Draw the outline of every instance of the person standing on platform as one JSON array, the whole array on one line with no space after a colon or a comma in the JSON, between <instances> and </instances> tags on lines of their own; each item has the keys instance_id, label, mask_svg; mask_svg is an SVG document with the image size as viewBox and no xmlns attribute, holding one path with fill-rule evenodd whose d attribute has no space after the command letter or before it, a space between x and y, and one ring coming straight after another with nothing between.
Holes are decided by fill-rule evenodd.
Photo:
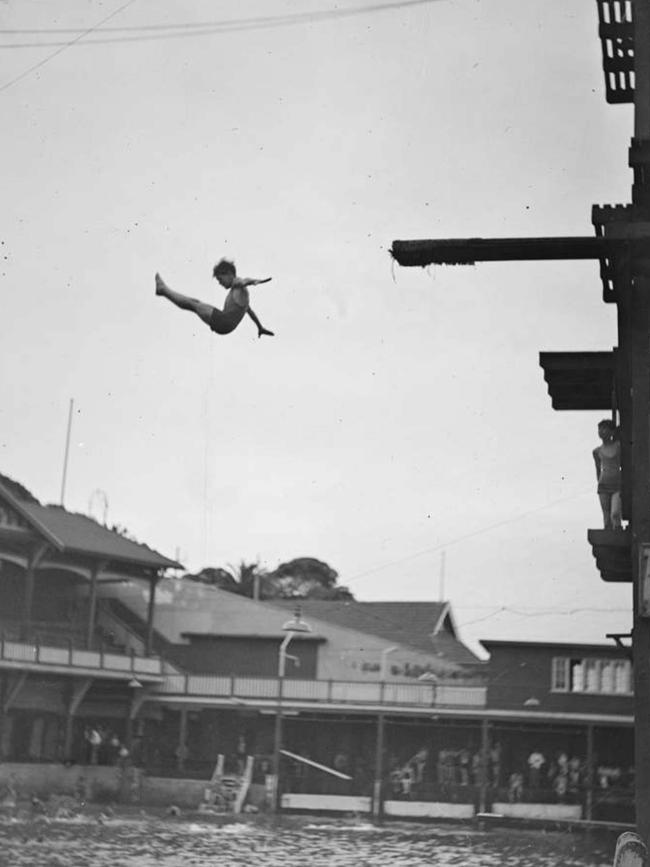
<instances>
[{"instance_id":1,"label":"person standing on platform","mask_svg":"<svg viewBox=\"0 0 650 867\"><path fill-rule=\"evenodd\" d=\"M596 448L592 452L595 464L598 483L597 491L603 515L604 529L609 530L621 530L622 511L621 500L622 477L621 466L621 448L618 429L612 420L605 419L598 423L598 435L602 441L601 445Z\"/></svg>"}]
</instances>

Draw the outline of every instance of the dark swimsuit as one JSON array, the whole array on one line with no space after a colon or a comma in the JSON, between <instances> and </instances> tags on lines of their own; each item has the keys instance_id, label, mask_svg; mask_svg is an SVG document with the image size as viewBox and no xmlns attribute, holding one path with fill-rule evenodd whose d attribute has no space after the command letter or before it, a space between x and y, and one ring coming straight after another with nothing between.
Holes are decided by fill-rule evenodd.
<instances>
[{"instance_id":1,"label":"dark swimsuit","mask_svg":"<svg viewBox=\"0 0 650 867\"><path fill-rule=\"evenodd\" d=\"M209 326L212 331L219 334L227 334L233 331L241 321L246 311L244 308L227 312L222 311L217 308L214 308L210 317Z\"/></svg>"}]
</instances>

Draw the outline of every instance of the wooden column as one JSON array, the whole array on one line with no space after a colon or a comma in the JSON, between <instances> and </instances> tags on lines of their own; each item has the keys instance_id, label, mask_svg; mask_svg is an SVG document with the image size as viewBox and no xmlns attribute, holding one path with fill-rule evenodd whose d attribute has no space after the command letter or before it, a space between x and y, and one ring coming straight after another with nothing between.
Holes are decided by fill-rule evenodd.
<instances>
[{"instance_id":1,"label":"wooden column","mask_svg":"<svg viewBox=\"0 0 650 867\"><path fill-rule=\"evenodd\" d=\"M377 721L377 730L375 760L375 775L373 791L372 808L373 816L377 819L381 819L383 804L383 791L384 763L383 758L384 750L385 728L385 716L383 712L380 712Z\"/></svg>"},{"instance_id":2,"label":"wooden column","mask_svg":"<svg viewBox=\"0 0 650 867\"><path fill-rule=\"evenodd\" d=\"M156 577L150 580L150 592L148 606L146 639L145 646L145 651L147 655L151 655L153 647L153 627L155 603L155 596L157 583L159 579L157 575Z\"/></svg>"},{"instance_id":3,"label":"wooden column","mask_svg":"<svg viewBox=\"0 0 650 867\"><path fill-rule=\"evenodd\" d=\"M632 520L634 592L633 651L635 706L635 797L637 829L646 846L650 844L650 619L642 597L644 577L641 573L648 561L642 546L650 545L650 279L645 275L650 273L650 258L633 261L632 297L631 336L630 344L633 416L632 443L634 480L632 500ZM634 99L634 133L637 140L650 142L650 0L633 0L635 90ZM646 177L640 194L645 197L650 180Z\"/></svg>"},{"instance_id":4,"label":"wooden column","mask_svg":"<svg viewBox=\"0 0 650 867\"><path fill-rule=\"evenodd\" d=\"M5 708L8 687L6 674L2 674L0 677L0 762L5 760L4 747L5 734L7 723L7 712Z\"/></svg>"},{"instance_id":5,"label":"wooden column","mask_svg":"<svg viewBox=\"0 0 650 867\"><path fill-rule=\"evenodd\" d=\"M71 759L72 737L72 731L74 718L83 699L92 683L92 678L85 679L76 681L73 686L70 700L67 709L63 751L63 759Z\"/></svg>"},{"instance_id":6,"label":"wooden column","mask_svg":"<svg viewBox=\"0 0 650 867\"><path fill-rule=\"evenodd\" d=\"M480 768L479 812L484 814L487 810L487 801L488 779L490 727L488 719L482 719L481 724Z\"/></svg>"},{"instance_id":7,"label":"wooden column","mask_svg":"<svg viewBox=\"0 0 650 867\"><path fill-rule=\"evenodd\" d=\"M130 752L132 751L133 741L134 724L142 707L148 696L150 691L150 686L131 685L132 693L125 722L125 739L126 745Z\"/></svg>"},{"instance_id":8,"label":"wooden column","mask_svg":"<svg viewBox=\"0 0 650 867\"><path fill-rule=\"evenodd\" d=\"M22 627L23 637L28 640L31 636L32 626L31 627L35 575L38 567L48 549L47 544L41 544L30 553L25 577L23 622Z\"/></svg>"},{"instance_id":9,"label":"wooden column","mask_svg":"<svg viewBox=\"0 0 650 867\"><path fill-rule=\"evenodd\" d=\"M177 769L180 771L184 770L185 762L187 735L187 714L188 712L186 708L182 708L179 712L179 733L177 755Z\"/></svg>"},{"instance_id":10,"label":"wooden column","mask_svg":"<svg viewBox=\"0 0 650 867\"><path fill-rule=\"evenodd\" d=\"M633 651L635 705L635 796L637 828L643 840L650 841L650 713L650 621L644 613L643 595L645 582L643 573L647 568L646 546L650 546L650 280L634 273L638 268L638 261L633 261L630 285L625 288L628 293L630 314L628 327L629 365L632 399L631 440L633 476L631 525L632 537L632 561L634 594Z\"/></svg>"},{"instance_id":11,"label":"wooden column","mask_svg":"<svg viewBox=\"0 0 650 867\"><path fill-rule=\"evenodd\" d=\"M101 562L94 565L91 572L89 599L89 606L87 632L86 645L87 649L91 649L94 638L95 626L98 576L106 564Z\"/></svg>"},{"instance_id":12,"label":"wooden column","mask_svg":"<svg viewBox=\"0 0 650 867\"><path fill-rule=\"evenodd\" d=\"M632 0L634 28L634 69L635 73L634 124L634 134L637 139L650 139L650 0Z\"/></svg>"},{"instance_id":13,"label":"wooden column","mask_svg":"<svg viewBox=\"0 0 650 867\"><path fill-rule=\"evenodd\" d=\"M586 736L586 781L585 804L585 819L591 821L593 817L593 799L594 777L594 725L587 725Z\"/></svg>"}]
</instances>

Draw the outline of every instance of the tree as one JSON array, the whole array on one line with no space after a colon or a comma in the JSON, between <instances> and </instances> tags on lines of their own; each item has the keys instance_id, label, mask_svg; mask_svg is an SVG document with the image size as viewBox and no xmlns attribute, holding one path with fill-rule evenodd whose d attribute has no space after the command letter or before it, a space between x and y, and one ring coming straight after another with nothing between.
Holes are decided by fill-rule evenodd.
<instances>
[{"instance_id":1,"label":"tree","mask_svg":"<svg viewBox=\"0 0 650 867\"><path fill-rule=\"evenodd\" d=\"M188 573L182 576L182 580L191 580L217 587L223 590L252 598L255 594L255 585L258 584L258 590L260 598L266 598L262 589L263 580L267 573L257 562L247 563L242 560L238 566L229 565L227 569L219 567L206 567L194 574Z\"/></svg>"},{"instance_id":2,"label":"tree","mask_svg":"<svg viewBox=\"0 0 650 867\"><path fill-rule=\"evenodd\" d=\"M17 499L35 504L39 504L39 502L33 494L20 483L11 478L0 473L0 481Z\"/></svg>"},{"instance_id":3,"label":"tree","mask_svg":"<svg viewBox=\"0 0 650 867\"><path fill-rule=\"evenodd\" d=\"M347 587L338 584L338 573L326 563L317 559L309 557L300 557L281 564L272 572L268 576L268 584L274 588L274 598L293 599L350 600L355 598Z\"/></svg>"},{"instance_id":4,"label":"tree","mask_svg":"<svg viewBox=\"0 0 650 867\"><path fill-rule=\"evenodd\" d=\"M194 574L188 573L182 576L183 580L191 580L217 587L223 590L251 598L255 597L256 586L259 599L299 599L352 600L354 597L348 588L338 584L338 573L326 563L317 559L308 557L300 557L280 564L275 570L269 572L258 562L248 563L242 560L237 566L230 565L226 568L214 567L207 567Z\"/></svg>"}]
</instances>

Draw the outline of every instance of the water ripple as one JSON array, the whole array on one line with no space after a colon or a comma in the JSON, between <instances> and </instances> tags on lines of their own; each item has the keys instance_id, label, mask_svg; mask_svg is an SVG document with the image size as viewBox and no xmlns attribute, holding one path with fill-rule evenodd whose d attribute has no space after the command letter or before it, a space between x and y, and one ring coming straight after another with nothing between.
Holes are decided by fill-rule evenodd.
<instances>
[{"instance_id":1,"label":"water ripple","mask_svg":"<svg viewBox=\"0 0 650 867\"><path fill-rule=\"evenodd\" d=\"M413 824L376 826L366 821L323 820L283 817L277 821L256 818L249 821L197 821L196 817L173 818L142 813L109 818L91 815L62 820L22 818L0 821L0 867L151 867L249 867L258 863L264 867L387 867L516 867L599 867L610 867L614 838L606 838L590 845L581 835L495 830L485 833L472 829Z\"/></svg>"}]
</instances>

